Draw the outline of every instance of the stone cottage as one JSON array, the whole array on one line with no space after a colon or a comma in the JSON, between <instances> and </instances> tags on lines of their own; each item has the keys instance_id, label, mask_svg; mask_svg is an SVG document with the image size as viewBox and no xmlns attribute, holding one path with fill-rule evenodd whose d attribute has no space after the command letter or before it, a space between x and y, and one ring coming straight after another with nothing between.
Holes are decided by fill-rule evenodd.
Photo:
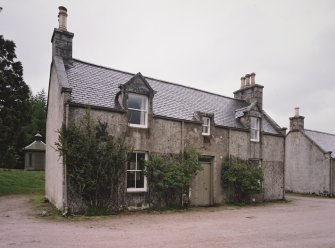
<instances>
[{"instance_id":1,"label":"stone cottage","mask_svg":"<svg viewBox=\"0 0 335 248\"><path fill-rule=\"evenodd\" d=\"M38 133L34 136L35 140L29 145L24 148L23 148L25 156L24 159L24 169L27 170L44 170L45 168L45 153L46 147L45 149L45 144L42 140L42 135Z\"/></svg>"},{"instance_id":2,"label":"stone cottage","mask_svg":"<svg viewBox=\"0 0 335 248\"><path fill-rule=\"evenodd\" d=\"M330 196L334 196L335 192L335 175L334 171L335 167L335 135L318 131L309 130L304 128L304 116L299 115L299 108L295 108L295 115L290 118L290 129L286 138L286 153L285 160L286 165L285 176L286 190L292 192Z\"/></svg>"},{"instance_id":3,"label":"stone cottage","mask_svg":"<svg viewBox=\"0 0 335 248\"><path fill-rule=\"evenodd\" d=\"M52 37L52 61L50 75L48 98L46 166L46 197L60 209L71 207L71 200L68 196L66 166L53 147L58 138L57 130L81 117L89 106L93 117L108 123L110 135L122 134L127 128L127 138L134 151L129 162L133 168L125 165L128 206L146 207L147 184L140 161L147 159L152 153L169 153L176 154L183 153L186 147L195 146L201 154L203 169L192 182L191 204L203 206L224 203L226 199L222 189L220 175L222 162L228 155L250 160L262 167L265 177L261 198L265 200L284 199L284 158L286 129L281 128L263 111L263 86L256 83L254 72L242 77L239 89L234 92L234 98L224 96L144 76L140 73L134 74L81 61L72 57L72 41L74 34L68 31L66 26L67 8L59 7L59 27L54 30Z\"/></svg>"}]
</instances>

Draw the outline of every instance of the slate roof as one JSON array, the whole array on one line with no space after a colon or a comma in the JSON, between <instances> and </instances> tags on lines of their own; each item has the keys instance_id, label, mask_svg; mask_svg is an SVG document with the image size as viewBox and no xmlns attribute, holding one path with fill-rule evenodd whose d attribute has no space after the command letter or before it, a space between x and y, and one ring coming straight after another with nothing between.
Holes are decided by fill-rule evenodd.
<instances>
[{"instance_id":1,"label":"slate roof","mask_svg":"<svg viewBox=\"0 0 335 248\"><path fill-rule=\"evenodd\" d=\"M46 146L44 142L42 141L35 141L33 142L29 145L24 148L23 150L28 151L44 151L46 150L45 147Z\"/></svg>"},{"instance_id":2,"label":"slate roof","mask_svg":"<svg viewBox=\"0 0 335 248\"><path fill-rule=\"evenodd\" d=\"M249 104L243 101L192 88L151 78L144 77L156 93L153 99L153 109L154 115L156 115L185 120L192 120L195 112L197 111L209 113L214 113L214 121L216 125L239 128L244 128L239 121L235 119L235 110L247 107ZM71 97L71 102L81 104L110 108L115 108L115 96L120 90L118 86L129 81L135 74L130 73L92 64L75 59L74 58L72 66L65 66L69 86L72 90ZM264 117L262 130L269 133L278 134L276 130L266 118Z\"/></svg>"},{"instance_id":3,"label":"slate roof","mask_svg":"<svg viewBox=\"0 0 335 248\"><path fill-rule=\"evenodd\" d=\"M332 153L332 158L335 158L335 135L327 133L316 131L305 129L304 128L304 133L321 148L326 152L331 151Z\"/></svg>"}]
</instances>

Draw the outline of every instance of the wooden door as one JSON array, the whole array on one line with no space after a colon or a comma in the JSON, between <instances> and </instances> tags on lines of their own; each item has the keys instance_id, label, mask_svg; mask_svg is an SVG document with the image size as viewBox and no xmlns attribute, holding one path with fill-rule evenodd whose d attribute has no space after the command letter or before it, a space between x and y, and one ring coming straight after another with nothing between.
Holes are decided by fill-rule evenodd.
<instances>
[{"instance_id":1,"label":"wooden door","mask_svg":"<svg viewBox=\"0 0 335 248\"><path fill-rule=\"evenodd\" d=\"M198 206L207 206L212 204L212 184L211 180L212 176L212 168L211 163L207 162L202 162L201 164L203 168L202 170L198 172L198 173L192 181L191 186L191 198L190 196L191 205Z\"/></svg>"}]
</instances>

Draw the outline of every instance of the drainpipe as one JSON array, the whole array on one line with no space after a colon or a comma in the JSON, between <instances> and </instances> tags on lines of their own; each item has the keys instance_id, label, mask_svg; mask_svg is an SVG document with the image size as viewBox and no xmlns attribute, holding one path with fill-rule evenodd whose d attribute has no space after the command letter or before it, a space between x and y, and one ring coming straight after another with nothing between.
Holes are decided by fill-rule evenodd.
<instances>
[{"instance_id":1,"label":"drainpipe","mask_svg":"<svg viewBox=\"0 0 335 248\"><path fill-rule=\"evenodd\" d=\"M231 155L230 150L230 146L231 134L231 130L229 127L228 131L228 135L227 146L228 154L229 164L230 166L230 157Z\"/></svg>"},{"instance_id":2,"label":"drainpipe","mask_svg":"<svg viewBox=\"0 0 335 248\"><path fill-rule=\"evenodd\" d=\"M327 153L329 154L330 164L329 162L330 166L330 192L329 190L330 194L330 197L334 196L333 195L333 175L332 160L333 160L331 154L333 153L331 152Z\"/></svg>"},{"instance_id":3,"label":"drainpipe","mask_svg":"<svg viewBox=\"0 0 335 248\"><path fill-rule=\"evenodd\" d=\"M68 212L68 195L67 178L67 170L66 157L63 157L63 166L64 184L63 201L64 207L64 211L63 215L66 216L67 216ZM68 129L68 125L69 109L69 102L65 103L65 128Z\"/></svg>"},{"instance_id":4,"label":"drainpipe","mask_svg":"<svg viewBox=\"0 0 335 248\"><path fill-rule=\"evenodd\" d=\"M285 183L286 177L285 179L286 171L286 140L287 136L285 134L284 139L284 153L283 168L283 199L285 200L286 193L285 186L286 184Z\"/></svg>"},{"instance_id":5,"label":"drainpipe","mask_svg":"<svg viewBox=\"0 0 335 248\"><path fill-rule=\"evenodd\" d=\"M181 154L184 155L184 125L185 125L183 120L181 123Z\"/></svg>"}]
</instances>

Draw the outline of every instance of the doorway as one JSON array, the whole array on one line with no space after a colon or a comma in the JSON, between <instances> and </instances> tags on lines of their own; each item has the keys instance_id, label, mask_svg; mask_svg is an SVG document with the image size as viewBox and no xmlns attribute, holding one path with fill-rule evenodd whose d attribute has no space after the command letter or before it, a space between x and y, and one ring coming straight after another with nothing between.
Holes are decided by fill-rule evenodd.
<instances>
[{"instance_id":1,"label":"doorway","mask_svg":"<svg viewBox=\"0 0 335 248\"><path fill-rule=\"evenodd\" d=\"M213 182L212 184L213 170L212 161L213 161L212 157L201 157L199 160L201 164L202 168L202 170L197 173L197 174L192 181L191 186L191 198L190 196L191 205L198 206L208 206L213 204L213 200L212 202L213 196Z\"/></svg>"}]
</instances>

